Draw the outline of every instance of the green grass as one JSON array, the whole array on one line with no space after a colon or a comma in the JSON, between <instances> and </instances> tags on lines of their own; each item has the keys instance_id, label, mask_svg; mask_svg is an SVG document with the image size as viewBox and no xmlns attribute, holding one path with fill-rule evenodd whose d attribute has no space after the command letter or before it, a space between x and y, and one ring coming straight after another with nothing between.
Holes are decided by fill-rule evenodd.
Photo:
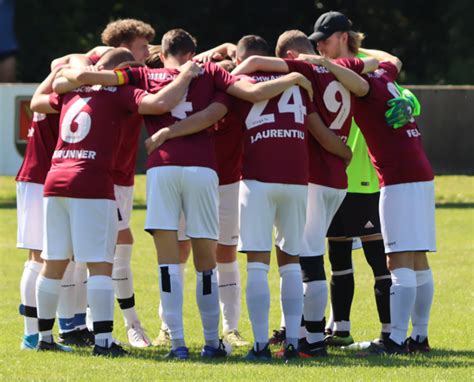
<instances>
[{"instance_id":1,"label":"green grass","mask_svg":"<svg viewBox=\"0 0 474 382\"><path fill-rule=\"evenodd\" d=\"M430 326L430 340L433 350L430 354L421 356L380 358L372 357L362 359L331 349L331 356L323 360L306 360L287 365L275 360L272 364L248 364L239 359L247 349L237 349L228 360L210 363L199 359L198 354L203 341L200 320L194 296L195 276L191 264L187 266L185 292L185 334L192 353L191 361L183 363L162 360L165 349L132 350L131 357L119 360L97 359L83 351L72 354L42 354L20 351L19 346L22 330L22 320L17 313L19 298L18 287L26 252L15 248L16 232L15 187L13 177L0 177L0 278L1 303L0 338L0 380L10 381L19 380L70 381L74 380L113 381L188 380L258 380L262 381L365 380L407 381L442 380L460 381L473 379L473 359L474 351L472 329L474 322L472 317L474 230L474 190L472 177L445 177L436 177L437 225L438 253L430 255L435 281L435 295ZM157 266L151 238L142 230L146 210L139 208L132 215L132 225L136 242L132 264L135 278L137 310L150 336L156 336L159 330L158 305ZM362 252L354 251L354 263L356 271L356 290L352 313L353 335L356 340L367 340L377 337L379 328L372 289L373 279ZM279 324L279 281L274 260L269 278L272 292L270 327L277 328ZM240 330L247 339L252 338L244 297ZM117 307L114 336L125 342L126 336L120 312ZM144 176L139 176L137 182L136 203L138 207L144 206ZM240 256L241 272L245 286L245 260Z\"/></svg>"}]
</instances>

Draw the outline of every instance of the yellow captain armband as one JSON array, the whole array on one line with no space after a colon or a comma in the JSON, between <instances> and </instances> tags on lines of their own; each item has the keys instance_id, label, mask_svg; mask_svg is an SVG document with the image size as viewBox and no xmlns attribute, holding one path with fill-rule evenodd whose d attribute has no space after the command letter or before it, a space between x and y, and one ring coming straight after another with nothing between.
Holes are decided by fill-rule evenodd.
<instances>
[{"instance_id":1,"label":"yellow captain armband","mask_svg":"<svg viewBox=\"0 0 474 382\"><path fill-rule=\"evenodd\" d=\"M127 83L126 74L122 69L115 69L114 71L117 77L118 83L120 85L126 84Z\"/></svg>"}]
</instances>

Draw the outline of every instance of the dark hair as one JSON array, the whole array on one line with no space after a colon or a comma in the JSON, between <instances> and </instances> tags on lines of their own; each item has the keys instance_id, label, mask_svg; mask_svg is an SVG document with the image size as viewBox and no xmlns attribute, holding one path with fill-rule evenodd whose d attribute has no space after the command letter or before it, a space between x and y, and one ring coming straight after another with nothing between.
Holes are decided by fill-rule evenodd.
<instances>
[{"instance_id":1,"label":"dark hair","mask_svg":"<svg viewBox=\"0 0 474 382\"><path fill-rule=\"evenodd\" d=\"M289 30L280 35L278 39L275 51L276 56L281 58L285 58L288 50L295 50L301 53L315 53L313 46L311 42L308 38L306 34L298 30Z\"/></svg>"},{"instance_id":2,"label":"dark hair","mask_svg":"<svg viewBox=\"0 0 474 382\"><path fill-rule=\"evenodd\" d=\"M132 53L128 49L124 48L115 48L109 50L103 54L99 60L96 65L103 65L105 69L113 69L115 68L124 62L135 61Z\"/></svg>"},{"instance_id":3,"label":"dark hair","mask_svg":"<svg viewBox=\"0 0 474 382\"><path fill-rule=\"evenodd\" d=\"M196 39L183 29L172 29L163 35L161 45L161 51L165 57L169 56L173 56L184 55L190 53L195 53L196 47Z\"/></svg>"},{"instance_id":4,"label":"dark hair","mask_svg":"<svg viewBox=\"0 0 474 382\"><path fill-rule=\"evenodd\" d=\"M145 63L148 67L153 68L163 68L163 64L160 57L161 50L161 46L159 45L149 45L149 51L150 55L146 58Z\"/></svg>"},{"instance_id":5,"label":"dark hair","mask_svg":"<svg viewBox=\"0 0 474 382\"><path fill-rule=\"evenodd\" d=\"M270 56L270 48L266 40L259 36L255 35L248 35L241 38L237 44L236 51L236 59L243 60L250 56L255 55Z\"/></svg>"},{"instance_id":6,"label":"dark hair","mask_svg":"<svg viewBox=\"0 0 474 382\"><path fill-rule=\"evenodd\" d=\"M136 38L144 38L149 42L151 42L155 36L155 32L152 26L137 19L121 19L109 23L103 31L101 36L102 42L106 45L114 47L118 47L123 43L127 44L131 42Z\"/></svg>"}]
</instances>

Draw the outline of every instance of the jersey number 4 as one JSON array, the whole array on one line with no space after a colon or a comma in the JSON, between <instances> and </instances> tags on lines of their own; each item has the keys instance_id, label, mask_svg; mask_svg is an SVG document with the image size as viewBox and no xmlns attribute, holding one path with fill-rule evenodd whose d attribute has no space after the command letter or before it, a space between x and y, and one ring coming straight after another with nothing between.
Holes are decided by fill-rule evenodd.
<instances>
[{"instance_id":1,"label":"jersey number 4","mask_svg":"<svg viewBox=\"0 0 474 382\"><path fill-rule=\"evenodd\" d=\"M307 113L306 107L303 104L300 88L297 86L292 86L283 92L278 102L278 109L279 113L293 113L295 123L304 124L304 119ZM264 100L253 105L245 121L247 129L251 129L263 124L276 122L274 113L264 114L263 113L269 101L268 100ZM292 104L290 102L292 98Z\"/></svg>"}]
</instances>

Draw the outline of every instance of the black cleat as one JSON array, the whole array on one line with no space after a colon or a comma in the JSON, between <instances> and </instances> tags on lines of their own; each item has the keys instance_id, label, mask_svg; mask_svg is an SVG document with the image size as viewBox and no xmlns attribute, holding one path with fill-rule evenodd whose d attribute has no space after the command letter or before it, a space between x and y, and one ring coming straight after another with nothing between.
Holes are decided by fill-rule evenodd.
<instances>
[{"instance_id":1,"label":"black cleat","mask_svg":"<svg viewBox=\"0 0 474 382\"><path fill-rule=\"evenodd\" d=\"M314 358L327 357L328 355L327 351L327 347L323 341L312 344L307 343L309 342L304 343L300 346L298 350L300 359L301 358Z\"/></svg>"},{"instance_id":2,"label":"black cleat","mask_svg":"<svg viewBox=\"0 0 474 382\"><path fill-rule=\"evenodd\" d=\"M400 345L399 345L389 338L380 343L371 342L368 348L357 354L360 356L377 355L407 355L408 351L406 342Z\"/></svg>"},{"instance_id":3,"label":"black cleat","mask_svg":"<svg viewBox=\"0 0 474 382\"><path fill-rule=\"evenodd\" d=\"M286 328L283 327L278 330L273 330L273 334L271 338L269 338L269 344L274 345L279 345L284 343L286 339Z\"/></svg>"},{"instance_id":4,"label":"black cleat","mask_svg":"<svg viewBox=\"0 0 474 382\"><path fill-rule=\"evenodd\" d=\"M255 351L253 345L251 349L247 354L247 355L243 357L244 360L249 361L262 361L267 362L272 360L272 355L268 344L261 350Z\"/></svg>"},{"instance_id":5,"label":"black cleat","mask_svg":"<svg viewBox=\"0 0 474 382\"><path fill-rule=\"evenodd\" d=\"M71 347L62 345L55 342L51 342L39 341L37 347L37 351L44 351L65 352L72 352L73 350Z\"/></svg>"},{"instance_id":6,"label":"black cleat","mask_svg":"<svg viewBox=\"0 0 474 382\"><path fill-rule=\"evenodd\" d=\"M79 331L74 330L74 331L64 333L60 333L59 336L58 343L64 345L80 347L87 347L89 346L84 340Z\"/></svg>"},{"instance_id":7,"label":"black cleat","mask_svg":"<svg viewBox=\"0 0 474 382\"><path fill-rule=\"evenodd\" d=\"M128 355L129 353L120 346L113 342L111 347L103 347L95 345L93 351L93 355L96 356L102 356L114 358L121 357Z\"/></svg>"},{"instance_id":8,"label":"black cleat","mask_svg":"<svg viewBox=\"0 0 474 382\"><path fill-rule=\"evenodd\" d=\"M291 359L295 359L300 358L299 351L291 344L288 345L288 346L275 353L275 357L278 358L284 359L287 364Z\"/></svg>"},{"instance_id":9,"label":"black cleat","mask_svg":"<svg viewBox=\"0 0 474 382\"><path fill-rule=\"evenodd\" d=\"M407 349L409 353L427 353L431 351L431 349L427 338L426 337L424 341L419 341L419 337L418 335L416 340L411 337L409 337L406 341Z\"/></svg>"},{"instance_id":10,"label":"black cleat","mask_svg":"<svg viewBox=\"0 0 474 382\"><path fill-rule=\"evenodd\" d=\"M84 342L88 346L94 346L95 342L95 337L93 332L88 330L87 328L83 328L85 329L78 330L79 335L80 335Z\"/></svg>"}]
</instances>

